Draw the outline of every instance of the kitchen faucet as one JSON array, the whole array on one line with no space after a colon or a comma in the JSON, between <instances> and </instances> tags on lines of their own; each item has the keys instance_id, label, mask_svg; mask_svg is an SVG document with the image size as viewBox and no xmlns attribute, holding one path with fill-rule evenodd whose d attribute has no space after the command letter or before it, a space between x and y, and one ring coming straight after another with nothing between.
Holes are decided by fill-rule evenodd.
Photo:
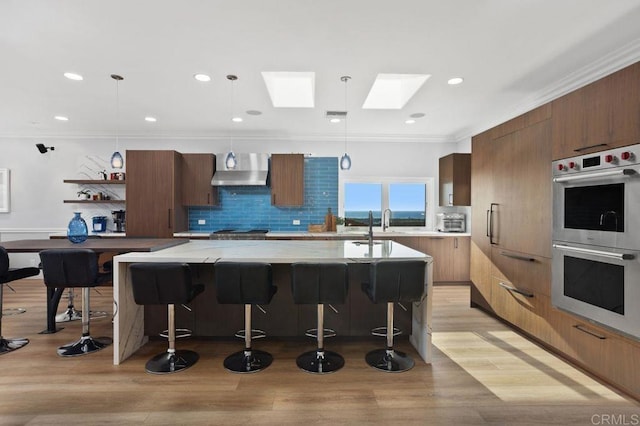
<instances>
[{"instance_id":1,"label":"kitchen faucet","mask_svg":"<svg viewBox=\"0 0 640 426\"><path fill-rule=\"evenodd\" d=\"M368 243L369 245L373 245L373 214L371 210L369 212L368 218L369 224L368 239Z\"/></svg>"},{"instance_id":2,"label":"kitchen faucet","mask_svg":"<svg viewBox=\"0 0 640 426\"><path fill-rule=\"evenodd\" d=\"M391 209L388 208L383 211L382 222L382 228L383 232L387 230L389 227L390 221L392 213ZM388 218L387 215L387 211L388 213Z\"/></svg>"}]
</instances>

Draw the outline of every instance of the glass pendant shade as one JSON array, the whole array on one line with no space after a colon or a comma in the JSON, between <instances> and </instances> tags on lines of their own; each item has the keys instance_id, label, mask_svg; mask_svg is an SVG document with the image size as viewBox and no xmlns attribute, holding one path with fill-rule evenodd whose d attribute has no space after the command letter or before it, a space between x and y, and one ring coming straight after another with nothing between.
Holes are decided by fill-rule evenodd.
<instances>
[{"instance_id":1,"label":"glass pendant shade","mask_svg":"<svg viewBox=\"0 0 640 426\"><path fill-rule=\"evenodd\" d=\"M124 161L122 155L117 151L116 151L112 154L110 162L112 168L117 169L122 169L123 167Z\"/></svg>"},{"instance_id":2,"label":"glass pendant shade","mask_svg":"<svg viewBox=\"0 0 640 426\"><path fill-rule=\"evenodd\" d=\"M350 156L346 153L341 157L340 162L340 166L341 170L350 170L351 166L351 160Z\"/></svg>"},{"instance_id":3,"label":"glass pendant shade","mask_svg":"<svg viewBox=\"0 0 640 426\"><path fill-rule=\"evenodd\" d=\"M231 150L227 155L225 159L225 164L226 168L232 170L236 168L237 163L235 155Z\"/></svg>"}]
</instances>

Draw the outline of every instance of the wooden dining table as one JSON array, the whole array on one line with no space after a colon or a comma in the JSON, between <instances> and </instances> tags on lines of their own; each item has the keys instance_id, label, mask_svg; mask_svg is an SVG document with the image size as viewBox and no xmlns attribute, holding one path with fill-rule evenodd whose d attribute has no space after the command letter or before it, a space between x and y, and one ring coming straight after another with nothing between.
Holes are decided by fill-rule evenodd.
<instances>
[{"instance_id":1,"label":"wooden dining table","mask_svg":"<svg viewBox=\"0 0 640 426\"><path fill-rule=\"evenodd\" d=\"M4 247L8 253L38 253L43 250L50 249L68 249L83 248L92 250L99 254L106 253L122 254L132 252L152 252L186 243L189 239L169 238L123 238L89 238L81 243L72 243L67 239L58 238L46 239L31 239L0 242L0 246ZM47 287L47 327L40 334L48 334L55 333L60 330L56 325L55 317L61 297L66 288L53 288Z\"/></svg>"}]
</instances>

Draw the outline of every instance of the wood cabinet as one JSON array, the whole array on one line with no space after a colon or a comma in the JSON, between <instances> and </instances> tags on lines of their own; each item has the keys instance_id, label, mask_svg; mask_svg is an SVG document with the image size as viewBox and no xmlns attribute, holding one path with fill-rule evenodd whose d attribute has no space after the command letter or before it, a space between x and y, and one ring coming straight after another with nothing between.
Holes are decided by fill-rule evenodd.
<instances>
[{"instance_id":1,"label":"wood cabinet","mask_svg":"<svg viewBox=\"0 0 640 426\"><path fill-rule=\"evenodd\" d=\"M445 236L422 236L420 237L394 237L393 240L401 244L432 256L433 260L433 282L446 282L469 281L469 261L470 237L466 236L457 237Z\"/></svg>"},{"instance_id":2,"label":"wood cabinet","mask_svg":"<svg viewBox=\"0 0 640 426\"><path fill-rule=\"evenodd\" d=\"M272 154L270 161L271 204L277 206L302 206L304 203L304 154Z\"/></svg>"},{"instance_id":3,"label":"wood cabinet","mask_svg":"<svg viewBox=\"0 0 640 426\"><path fill-rule=\"evenodd\" d=\"M471 203L471 185L470 181L471 165L471 154L455 153L446 156L439 159L439 206L469 206Z\"/></svg>"},{"instance_id":4,"label":"wood cabinet","mask_svg":"<svg viewBox=\"0 0 640 426\"><path fill-rule=\"evenodd\" d=\"M181 154L175 151L146 151L128 150L126 154L127 162L127 173L126 232L129 237L155 237L172 238L174 232L180 232L188 229L188 221L186 209L183 205L181 196L182 186L182 161Z\"/></svg>"},{"instance_id":5,"label":"wood cabinet","mask_svg":"<svg viewBox=\"0 0 640 426\"><path fill-rule=\"evenodd\" d=\"M552 102L553 116L553 159L559 159L637 143L640 138L640 63L636 63L606 77L574 91Z\"/></svg>"},{"instance_id":6,"label":"wood cabinet","mask_svg":"<svg viewBox=\"0 0 640 426\"><path fill-rule=\"evenodd\" d=\"M185 206L214 206L219 204L218 197L218 188L211 185L211 180L216 170L216 158L214 154L198 153L196 154L182 154L182 204Z\"/></svg>"}]
</instances>

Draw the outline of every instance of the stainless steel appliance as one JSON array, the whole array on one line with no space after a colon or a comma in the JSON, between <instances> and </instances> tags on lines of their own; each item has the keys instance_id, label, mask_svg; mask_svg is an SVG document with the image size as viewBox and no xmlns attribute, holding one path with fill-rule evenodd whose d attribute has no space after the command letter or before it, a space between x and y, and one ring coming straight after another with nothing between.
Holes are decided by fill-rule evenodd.
<instances>
[{"instance_id":1,"label":"stainless steel appliance","mask_svg":"<svg viewBox=\"0 0 640 426\"><path fill-rule=\"evenodd\" d=\"M218 240L262 240L266 239L266 235L269 231L265 229L234 230L232 229L225 229L221 230L215 231L209 235L209 239Z\"/></svg>"},{"instance_id":2,"label":"stainless steel appliance","mask_svg":"<svg viewBox=\"0 0 640 426\"><path fill-rule=\"evenodd\" d=\"M553 217L552 302L554 306L640 340L640 214L640 181L640 144L598 153L578 156L553 162Z\"/></svg>"},{"instance_id":3,"label":"stainless steel appliance","mask_svg":"<svg viewBox=\"0 0 640 426\"><path fill-rule=\"evenodd\" d=\"M224 154L216 154L216 170L211 182L211 186L263 186L267 185L269 166L269 155L265 153L236 153L236 165L234 169L227 169L225 162L226 154Z\"/></svg>"},{"instance_id":4,"label":"stainless steel appliance","mask_svg":"<svg viewBox=\"0 0 640 426\"><path fill-rule=\"evenodd\" d=\"M437 231L444 232L465 232L466 226L466 218L465 214L461 213L437 213L436 216L436 227Z\"/></svg>"},{"instance_id":5,"label":"stainless steel appliance","mask_svg":"<svg viewBox=\"0 0 640 426\"><path fill-rule=\"evenodd\" d=\"M119 233L121 232L125 232L126 222L126 215L125 210L119 210L115 211L112 211L112 216L114 223L115 228L114 231Z\"/></svg>"}]
</instances>

